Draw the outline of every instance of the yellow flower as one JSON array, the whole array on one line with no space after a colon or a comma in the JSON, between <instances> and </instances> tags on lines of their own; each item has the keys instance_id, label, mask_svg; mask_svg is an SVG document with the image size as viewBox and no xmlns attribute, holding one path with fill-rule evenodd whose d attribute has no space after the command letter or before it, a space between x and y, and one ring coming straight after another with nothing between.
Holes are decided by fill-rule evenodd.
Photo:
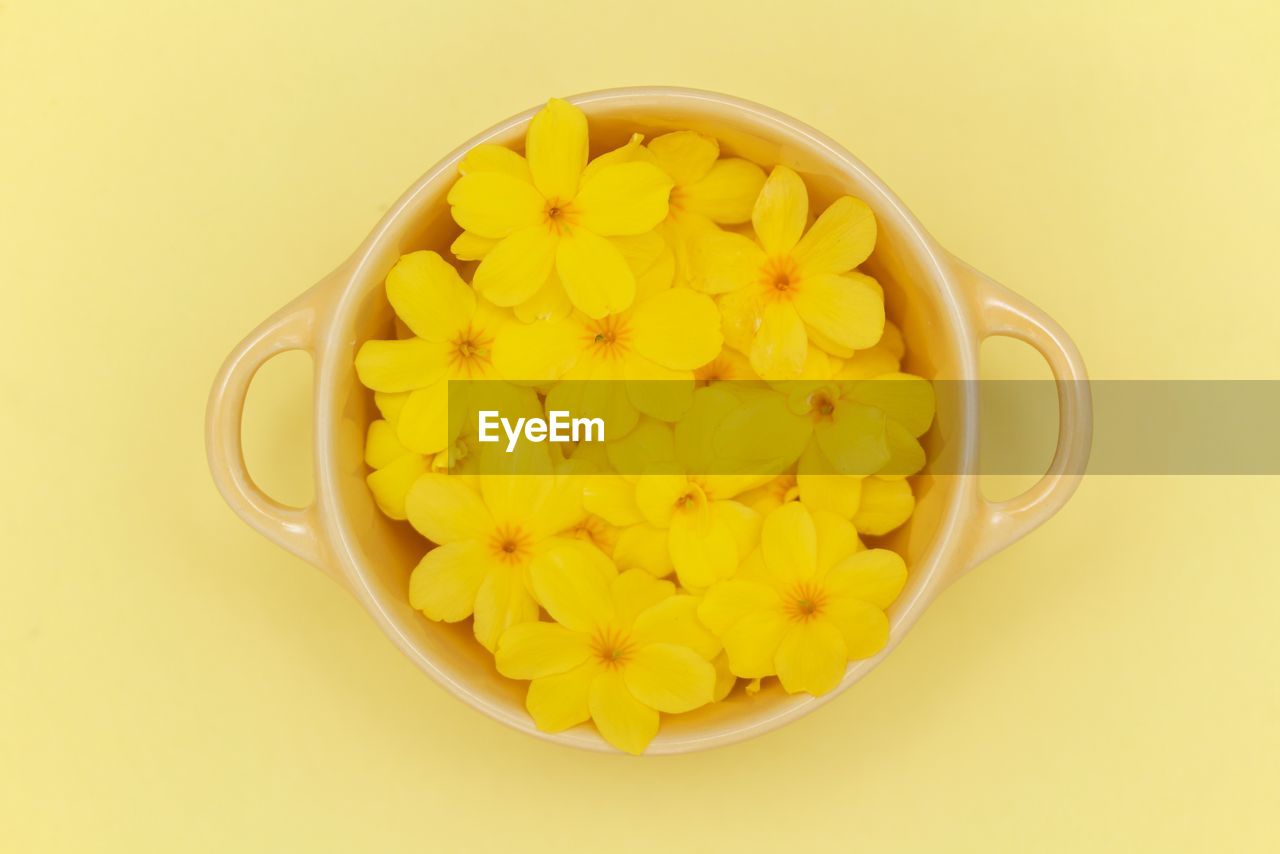
<instances>
[{"instance_id":1,"label":"yellow flower","mask_svg":"<svg viewBox=\"0 0 1280 854\"><path fill-rule=\"evenodd\" d=\"M876 241L875 219L866 203L847 195L838 199L820 215L807 232L808 200L806 188L795 171L780 165L769 175L753 207L752 222L759 244L738 233L714 230L703 233L691 248L692 286L705 292L724 295L719 302L728 327L746 328L750 336L749 356L756 372L766 379L797 377L803 370L810 341L833 348L837 355L848 355L855 349L872 347L880 338L885 320L882 289L873 278L852 270L868 258Z\"/></svg>"},{"instance_id":2,"label":"yellow flower","mask_svg":"<svg viewBox=\"0 0 1280 854\"><path fill-rule=\"evenodd\" d=\"M499 330L508 318L474 294L451 265L434 252L420 251L403 256L387 275L387 296L398 317L413 333L414 337L397 340L369 340L361 346L354 364L363 385L385 395L408 393L397 405L396 432L404 446L420 454L434 454L448 446L448 380L485 380L498 378L492 362L492 347Z\"/></svg>"},{"instance_id":3,"label":"yellow flower","mask_svg":"<svg viewBox=\"0 0 1280 854\"><path fill-rule=\"evenodd\" d=\"M548 408L603 416L613 438L625 435L636 425L640 412L666 420L675 420L687 409L693 388L693 370L714 358L722 344L718 311L709 297L684 288L667 288L637 301L632 308L597 319L578 313L563 320L507 325L494 344L494 360L501 372L535 382L563 380L548 392ZM621 381L662 380L659 384Z\"/></svg>"},{"instance_id":4,"label":"yellow flower","mask_svg":"<svg viewBox=\"0 0 1280 854\"><path fill-rule=\"evenodd\" d=\"M759 515L733 498L769 478L761 475L709 473L713 462L708 452L724 410L737 406L737 397L716 387L703 387L694 393L692 406L676 428L649 418L609 449L609 461L619 474L590 476L584 483L584 507L625 530L625 540L620 538L618 551L635 560L635 565L661 577L674 569L683 588L697 593L718 580L730 577L758 541Z\"/></svg>"},{"instance_id":5,"label":"yellow flower","mask_svg":"<svg viewBox=\"0 0 1280 854\"><path fill-rule=\"evenodd\" d=\"M798 502L784 504L765 518L760 547L739 577L717 584L708 591L698 611L700 619L723 641L731 671L737 676L752 680L776 674L788 693L824 694L838 685L849 661L870 656L882 649L888 640L888 622L883 610L898 596L906 580L906 568L900 556L884 549L861 550L851 524L829 513L812 513Z\"/></svg>"},{"instance_id":6,"label":"yellow flower","mask_svg":"<svg viewBox=\"0 0 1280 854\"><path fill-rule=\"evenodd\" d=\"M715 138L690 131L676 131L658 137L649 142L645 150L653 161L672 181L668 215L659 228L674 249L680 276L689 277L688 243L714 224L735 225L750 220L753 205L765 180L764 172L758 165L739 158L719 158L720 148Z\"/></svg>"},{"instance_id":7,"label":"yellow flower","mask_svg":"<svg viewBox=\"0 0 1280 854\"><path fill-rule=\"evenodd\" d=\"M859 533L871 536L884 535L904 524L911 516L915 508L915 501L910 483L906 479L876 476L865 479L862 484L857 509L853 517L853 522Z\"/></svg>"},{"instance_id":8,"label":"yellow flower","mask_svg":"<svg viewBox=\"0 0 1280 854\"><path fill-rule=\"evenodd\" d=\"M669 199L670 212L667 221L678 225L686 223L691 219L701 219L725 225L744 223L751 217L753 206L765 180L763 170L755 164L739 158L719 158L720 148L718 142L710 136L690 131L675 131L655 138L648 143L647 148L656 164L671 178L673 185Z\"/></svg>"},{"instance_id":9,"label":"yellow flower","mask_svg":"<svg viewBox=\"0 0 1280 854\"><path fill-rule=\"evenodd\" d=\"M535 296L554 272L576 309L596 319L629 307L635 295L636 280L621 251L608 238L650 232L667 214L671 180L656 167L646 162L608 163L594 170L588 166L588 132L585 114L568 103L554 98L533 118L526 136L526 158L497 146L481 146L469 154L448 197L454 220L472 236L496 241L490 249L482 243L469 248L484 257L474 275L475 290L498 306L517 306Z\"/></svg>"},{"instance_id":10,"label":"yellow flower","mask_svg":"<svg viewBox=\"0 0 1280 854\"><path fill-rule=\"evenodd\" d=\"M749 479L739 476L671 474L642 474L635 483L635 502L651 530L665 533L671 562L683 587L693 592L700 592L715 582L732 576L759 536L759 516L747 506L731 499L749 485Z\"/></svg>"},{"instance_id":11,"label":"yellow flower","mask_svg":"<svg viewBox=\"0 0 1280 854\"><path fill-rule=\"evenodd\" d=\"M467 477L430 473L418 477L405 499L407 519L419 533L438 545L424 556L410 576L410 603L434 621L457 622L474 615L474 634L483 646L493 651L502 632L512 625L537 619L539 609L529 589L527 575L534 558L555 546L567 544L573 549L595 551L594 547L567 533L583 521L580 482L572 475L505 474Z\"/></svg>"},{"instance_id":12,"label":"yellow flower","mask_svg":"<svg viewBox=\"0 0 1280 854\"><path fill-rule=\"evenodd\" d=\"M509 678L532 680L525 701L528 710L541 730L557 732L591 719L606 741L629 753L640 754L659 730L659 713L687 712L714 700L718 676L711 662L720 651L719 642L697 621L697 598L675 593L674 586L636 569L619 575L605 556L558 548L546 552L535 561L529 576L537 599L556 622L529 622L509 628L501 637L495 654L498 671Z\"/></svg>"},{"instance_id":13,"label":"yellow flower","mask_svg":"<svg viewBox=\"0 0 1280 854\"><path fill-rule=\"evenodd\" d=\"M798 501L811 511L826 511L851 520L859 535L882 536L905 523L913 513L915 504L911 485L905 478L865 477L831 474L786 474L773 478L770 482L742 494L737 499L763 516L787 502Z\"/></svg>"},{"instance_id":14,"label":"yellow flower","mask_svg":"<svg viewBox=\"0 0 1280 854\"><path fill-rule=\"evenodd\" d=\"M428 471L429 457L414 452L404 446L397 437L395 427L384 418L371 422L368 430L365 449L365 462L373 471L365 478L378 506L390 519L406 520L405 500L408 492L419 476Z\"/></svg>"},{"instance_id":15,"label":"yellow flower","mask_svg":"<svg viewBox=\"0 0 1280 854\"><path fill-rule=\"evenodd\" d=\"M879 475L900 478L916 473L925 465L925 454L917 439L930 427L934 412L933 388L927 381L909 374L895 373L857 381L794 381L777 384L771 393L754 394L735 410L726 415L717 433L722 452L732 459L747 461L777 459L799 461L801 474Z\"/></svg>"}]
</instances>

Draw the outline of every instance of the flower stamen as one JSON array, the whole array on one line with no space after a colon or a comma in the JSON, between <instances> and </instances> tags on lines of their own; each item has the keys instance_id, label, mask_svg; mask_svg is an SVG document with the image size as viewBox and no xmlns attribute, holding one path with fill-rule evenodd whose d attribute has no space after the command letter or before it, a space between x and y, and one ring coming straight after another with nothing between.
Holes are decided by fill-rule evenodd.
<instances>
[{"instance_id":1,"label":"flower stamen","mask_svg":"<svg viewBox=\"0 0 1280 854\"><path fill-rule=\"evenodd\" d=\"M784 600L784 609L789 619L795 622L806 622L816 617L821 616L826 606L827 595L824 589L818 584L805 581L797 584L789 591Z\"/></svg>"},{"instance_id":2,"label":"flower stamen","mask_svg":"<svg viewBox=\"0 0 1280 854\"><path fill-rule=\"evenodd\" d=\"M600 664L611 669L618 669L630 661L636 651L636 646L628 634L620 629L608 626L598 628L591 639L591 647L594 655Z\"/></svg>"},{"instance_id":3,"label":"flower stamen","mask_svg":"<svg viewBox=\"0 0 1280 854\"><path fill-rule=\"evenodd\" d=\"M493 553L501 562L512 565L518 564L528 557L532 543L532 539L528 533L514 525L504 525L495 529L490 542L490 547Z\"/></svg>"},{"instance_id":4,"label":"flower stamen","mask_svg":"<svg viewBox=\"0 0 1280 854\"><path fill-rule=\"evenodd\" d=\"M790 256L785 255L771 258L767 261L761 271L761 283L766 294L774 298L783 299L791 299L801 279L798 266Z\"/></svg>"}]
</instances>

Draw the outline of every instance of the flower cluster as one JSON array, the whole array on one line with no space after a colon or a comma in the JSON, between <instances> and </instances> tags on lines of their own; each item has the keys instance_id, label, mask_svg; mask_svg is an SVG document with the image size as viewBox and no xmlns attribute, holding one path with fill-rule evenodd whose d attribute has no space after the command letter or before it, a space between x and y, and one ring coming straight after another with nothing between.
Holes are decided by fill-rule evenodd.
<instances>
[{"instance_id":1,"label":"flower cluster","mask_svg":"<svg viewBox=\"0 0 1280 854\"><path fill-rule=\"evenodd\" d=\"M409 602L433 621L472 621L474 634L506 677L529 681L526 706L539 728L556 732L589 721L617 748L638 754L656 735L662 714L679 714L725 698L741 678L751 692L775 676L784 691L820 694L837 687L850 661L874 655L889 639L886 611L904 586L908 570L899 554L863 543L905 524L915 508L910 477L926 463L919 439L933 421L931 384L901 372L903 336L886 318L881 286L859 268L876 247L876 220L866 203L844 195L811 219L807 186L794 170L723 155L716 140L688 130L631 139L591 160L586 116L567 102L552 99L529 125L523 153L489 144L468 152L447 198L460 232L445 256L429 249L404 255L386 277L386 296L397 317L396 338L363 342L354 365L382 417L369 426L366 449L369 488L384 514L410 523L430 544L409 583ZM503 412L528 417L585 408L608 414L609 441L602 446L550 443L491 467L470 429L450 413L450 381L490 380ZM715 458L753 461L737 469L705 465Z\"/></svg>"}]
</instances>

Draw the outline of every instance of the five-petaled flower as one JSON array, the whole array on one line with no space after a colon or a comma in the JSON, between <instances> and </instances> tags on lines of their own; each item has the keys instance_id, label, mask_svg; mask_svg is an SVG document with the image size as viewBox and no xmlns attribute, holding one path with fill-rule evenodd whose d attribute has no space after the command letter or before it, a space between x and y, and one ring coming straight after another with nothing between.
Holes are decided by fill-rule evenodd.
<instances>
[{"instance_id":1,"label":"five-petaled flower","mask_svg":"<svg viewBox=\"0 0 1280 854\"><path fill-rule=\"evenodd\" d=\"M531 680L525 704L540 729L557 732L591 719L606 741L629 753L641 753L659 729L659 713L681 713L713 701L718 680L712 661L720 651L720 643L697 619L698 598L676 593L673 585L638 569L619 574L605 556L561 547L547 551L535 561L529 576L536 598L556 622L530 622L514 626L502 635L495 654L498 671L511 678Z\"/></svg>"},{"instance_id":2,"label":"five-petaled flower","mask_svg":"<svg viewBox=\"0 0 1280 854\"><path fill-rule=\"evenodd\" d=\"M888 621L883 609L893 602L906 582L905 562L894 552L882 549L863 550L851 523L825 511L810 512L803 504L790 501L772 512L764 521L760 547L740 570L739 577L718 583L707 592L699 609L699 618L723 641L733 675L751 679L777 675L787 692L827 693L839 684L849 661L874 656L888 640Z\"/></svg>"},{"instance_id":3,"label":"five-petaled flower","mask_svg":"<svg viewBox=\"0 0 1280 854\"><path fill-rule=\"evenodd\" d=\"M736 232L709 230L697 238L690 251L691 286L718 295L727 330L734 329L756 372L765 379L795 378L803 373L811 340L837 356L850 356L854 350L873 347L882 336L885 320L882 287L871 277L853 270L870 256L876 237L875 218L866 203L847 195L832 203L807 230L809 197L801 179L793 170L779 165L769 175L753 207L752 222L757 242Z\"/></svg>"},{"instance_id":4,"label":"five-petaled flower","mask_svg":"<svg viewBox=\"0 0 1280 854\"><path fill-rule=\"evenodd\" d=\"M588 163L588 132L585 114L568 103L554 98L530 122L524 157L497 145L480 145L468 154L461 165L462 176L447 194L455 221L466 230L481 261L473 279L475 290L498 306L515 306L532 299L555 273L576 309L596 319L629 308L635 296L636 279L621 250L608 238L648 233L666 217L672 181L658 167L644 161Z\"/></svg>"}]
</instances>

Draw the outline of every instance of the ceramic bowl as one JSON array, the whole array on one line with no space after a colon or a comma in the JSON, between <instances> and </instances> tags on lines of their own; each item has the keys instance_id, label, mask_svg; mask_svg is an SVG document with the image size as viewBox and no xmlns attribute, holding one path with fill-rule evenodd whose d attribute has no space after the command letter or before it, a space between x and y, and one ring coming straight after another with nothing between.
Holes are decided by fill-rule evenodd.
<instances>
[{"instance_id":1,"label":"ceramic bowl","mask_svg":"<svg viewBox=\"0 0 1280 854\"><path fill-rule=\"evenodd\" d=\"M424 248L445 249L458 232L445 200L464 152L482 142L520 147L535 108L495 125L450 153L407 190L367 238L334 272L263 322L232 351L214 382L207 413L207 448L214 479L224 498L244 520L268 538L329 574L358 600L385 633L418 667L463 701L511 727L564 745L612 751L589 724L556 735L538 731L523 706L525 684L499 677L488 654L471 636L469 624L433 624L408 604L408 575L423 554L423 540L407 526L378 513L365 482L362 444L368 423L377 417L370 394L357 381L352 359L363 340L391 337L393 316L382 289L385 275L401 254ZM913 479L919 507L909 523L883 540L905 557L910 573L906 587L889 611L889 645L876 657L851 663L838 689L820 698L785 694L773 679L754 697L737 690L724 702L665 720L648 754L687 752L743 740L795 720L848 688L890 654L938 594L975 564L1022 537L1061 508L1077 487L1091 443L1091 405L1083 360L1065 332L1041 310L944 251L884 184L840 145L813 129L776 111L729 96L677 88L649 87L602 91L569 98L589 116L593 155L623 143L634 130L651 137L674 128L702 131L719 139L723 152L765 165L785 164L802 174L811 192L811 210L820 210L841 194L852 194L868 202L878 219L878 244L864 268L884 285L889 315L902 327L908 351L903 369L930 379L976 380L979 346L992 335L1025 340L1046 358L1058 383L1059 433L1054 459L1043 479L1023 495L996 504L983 499L976 475L923 473ZM259 366L278 353L295 349L308 351L314 362L314 504L304 508L288 508L261 492L246 471L240 443L241 414L249 384ZM931 459L949 459L949 472L975 472L980 426L976 394L963 391L939 397L937 418L923 441Z\"/></svg>"}]
</instances>

